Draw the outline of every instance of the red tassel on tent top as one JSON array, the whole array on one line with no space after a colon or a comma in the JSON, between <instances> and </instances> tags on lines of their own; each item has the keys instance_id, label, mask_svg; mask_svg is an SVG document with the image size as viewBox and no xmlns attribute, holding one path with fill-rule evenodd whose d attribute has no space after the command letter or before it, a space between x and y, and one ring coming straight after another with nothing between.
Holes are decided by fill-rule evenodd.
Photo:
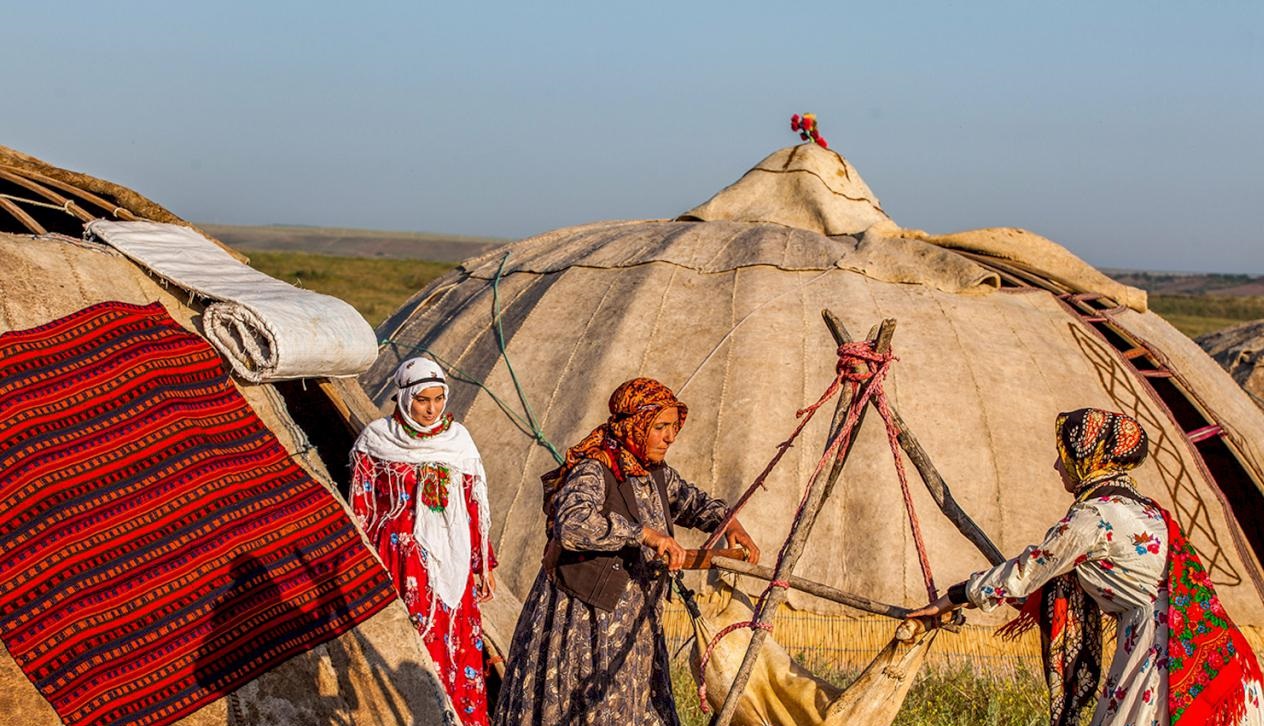
<instances>
[{"instance_id":1,"label":"red tassel on tent top","mask_svg":"<svg viewBox=\"0 0 1264 726\"><path fill-rule=\"evenodd\" d=\"M801 117L798 113L791 116L791 130L799 133L800 138L804 141L811 140L823 148L828 148L828 144L824 137L819 132L815 115L811 113L806 113Z\"/></svg>"}]
</instances>

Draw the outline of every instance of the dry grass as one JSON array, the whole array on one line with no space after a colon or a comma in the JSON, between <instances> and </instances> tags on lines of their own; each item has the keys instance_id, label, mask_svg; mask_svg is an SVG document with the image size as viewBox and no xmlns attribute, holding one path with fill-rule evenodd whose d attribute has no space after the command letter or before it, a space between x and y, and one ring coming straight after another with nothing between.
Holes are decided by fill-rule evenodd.
<instances>
[{"instance_id":1,"label":"dry grass","mask_svg":"<svg viewBox=\"0 0 1264 726\"><path fill-rule=\"evenodd\" d=\"M923 669L908 695L901 711L894 724L898 726L958 726L962 724L976 724L984 726L1032 726L1047 723L1046 690L1039 676L1029 672L1019 672L995 677L963 669ZM673 664L672 679L678 714L684 726L705 726L711 718L700 710L696 693L696 683L684 662ZM858 675L858 671L846 672L818 670L819 675L840 686L846 686Z\"/></svg>"}]
</instances>

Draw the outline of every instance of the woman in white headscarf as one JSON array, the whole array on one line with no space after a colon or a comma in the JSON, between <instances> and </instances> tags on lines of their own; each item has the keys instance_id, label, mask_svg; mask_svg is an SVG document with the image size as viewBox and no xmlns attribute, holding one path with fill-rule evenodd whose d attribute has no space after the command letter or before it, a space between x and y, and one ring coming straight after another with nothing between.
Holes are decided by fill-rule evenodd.
<instances>
[{"instance_id":1,"label":"woman in white headscarf","mask_svg":"<svg viewBox=\"0 0 1264 726\"><path fill-rule=\"evenodd\" d=\"M468 431L445 412L448 388L442 369L430 359L416 358L403 362L394 375L396 408L391 415L367 425L352 449L352 505L357 521L376 547L433 658L455 709L466 726L488 724L480 603L492 597L495 585L492 571L496 563L488 541L490 515L484 469L478 451Z\"/></svg>"}]
</instances>

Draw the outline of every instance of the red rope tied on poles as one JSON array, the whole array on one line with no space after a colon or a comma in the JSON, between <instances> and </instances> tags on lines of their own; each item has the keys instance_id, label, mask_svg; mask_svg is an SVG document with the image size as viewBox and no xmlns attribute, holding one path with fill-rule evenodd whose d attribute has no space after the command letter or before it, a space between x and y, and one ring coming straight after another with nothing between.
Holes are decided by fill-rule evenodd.
<instances>
[{"instance_id":1,"label":"red rope tied on poles","mask_svg":"<svg viewBox=\"0 0 1264 726\"><path fill-rule=\"evenodd\" d=\"M899 450L898 431L883 384L891 363L898 359L891 353L879 353L868 340L842 344L837 351L838 359L835 378L816 402L796 412L796 417L802 419L787 440L781 443L771 461L747 489L704 545L704 549L713 547L729 523L744 506L757 488L764 488L764 480L790 447L817 410L835 395L846 382L851 388L852 398L839 433L829 444L813 471L796 510L793 523L801 519L814 483L828 463L836 459L843 444L850 441L860 414L872 398L883 421L897 472L929 600L934 601L938 596ZM699 670L703 674L715 647L724 636L743 627L773 631L772 621L757 619L730 624L715 635L708 645L701 660ZM759 598L754 612L762 614L768 596L775 587L789 588L788 580L778 579L770 582ZM702 713L709 713L704 675L700 680L698 694ZM774 572L780 571L790 540L789 536L779 552ZM867 382L864 393L858 396L861 383Z\"/></svg>"}]
</instances>

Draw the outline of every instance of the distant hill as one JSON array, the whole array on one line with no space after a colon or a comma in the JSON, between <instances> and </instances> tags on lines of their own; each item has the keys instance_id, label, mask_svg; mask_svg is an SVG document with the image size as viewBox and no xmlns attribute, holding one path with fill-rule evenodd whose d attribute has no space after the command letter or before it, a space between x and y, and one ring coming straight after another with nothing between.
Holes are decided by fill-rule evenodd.
<instances>
[{"instance_id":1,"label":"distant hill","mask_svg":"<svg viewBox=\"0 0 1264 726\"><path fill-rule=\"evenodd\" d=\"M276 252L301 252L333 256L422 260L453 263L463 260L510 241L496 238L412 232L330 228L293 225L262 225L252 226L197 223L199 227L229 245L237 249Z\"/></svg>"},{"instance_id":2,"label":"distant hill","mask_svg":"<svg viewBox=\"0 0 1264 726\"><path fill-rule=\"evenodd\" d=\"M1152 294L1165 295L1255 296L1264 296L1264 277L1243 274L1195 273L1175 273L1103 269L1105 273L1119 282L1143 289Z\"/></svg>"},{"instance_id":3,"label":"distant hill","mask_svg":"<svg viewBox=\"0 0 1264 726\"><path fill-rule=\"evenodd\" d=\"M1190 337L1196 337L1249 321L1264 318L1264 276L1212 273L1177 273L1111 269L1102 269L1105 273L1119 282L1144 289L1149 293L1149 307Z\"/></svg>"}]
</instances>

